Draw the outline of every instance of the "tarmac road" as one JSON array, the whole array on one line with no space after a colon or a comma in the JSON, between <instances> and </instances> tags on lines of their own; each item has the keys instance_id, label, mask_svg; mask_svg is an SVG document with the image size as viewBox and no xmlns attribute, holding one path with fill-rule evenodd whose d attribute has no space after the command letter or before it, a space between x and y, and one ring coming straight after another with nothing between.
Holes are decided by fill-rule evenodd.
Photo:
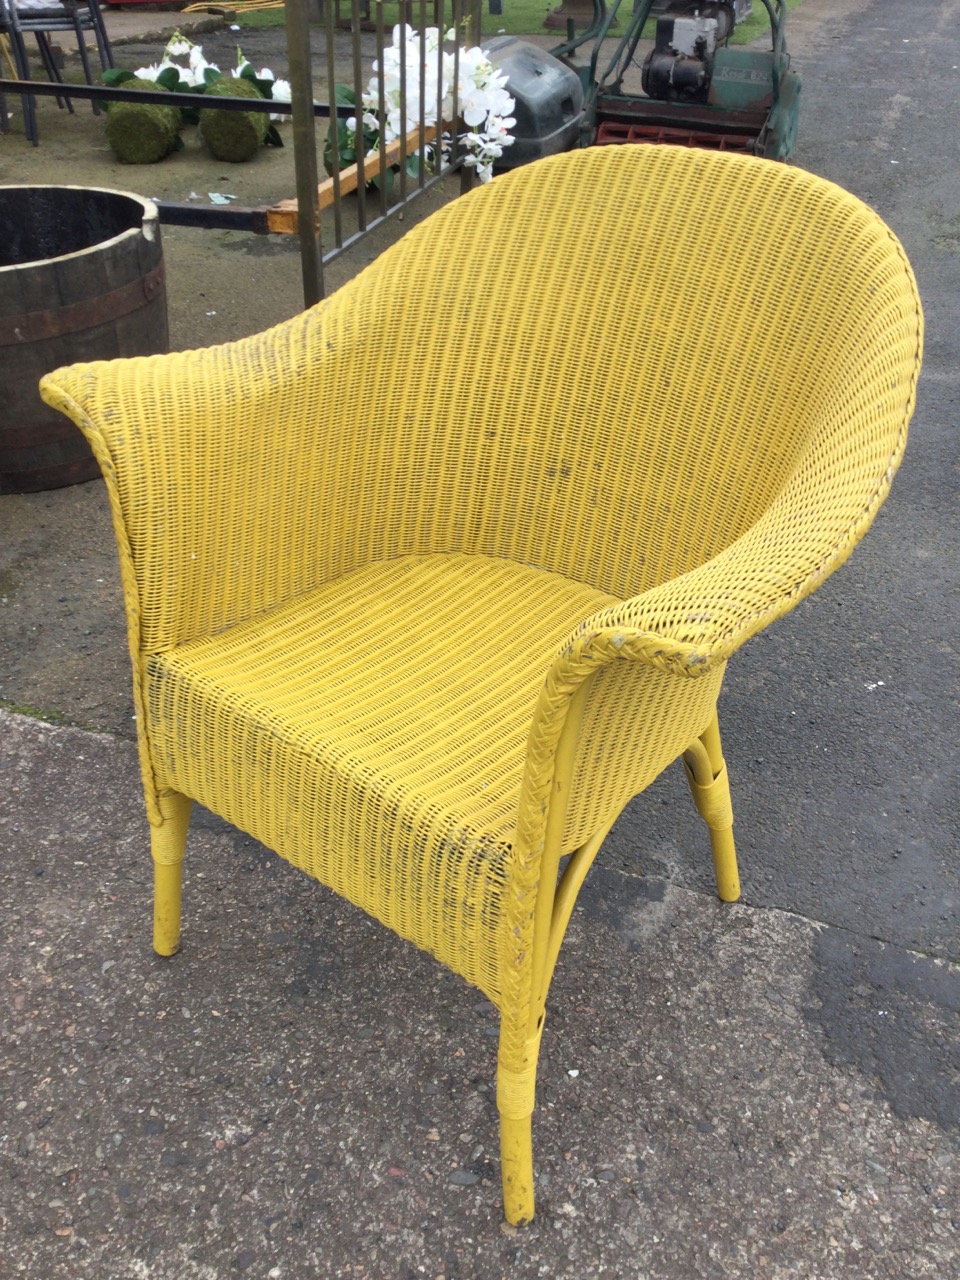
<instances>
[{"instance_id":1,"label":"tarmac road","mask_svg":"<svg viewBox=\"0 0 960 1280\"><path fill-rule=\"evenodd\" d=\"M721 706L727 756L735 779L738 843L747 878L746 899L836 926L819 937L821 1016L837 1057L879 1069L885 1056L900 1060L902 1048L875 1034L877 1010L900 983L890 968L898 947L922 954L902 977L904 1006L912 1006L928 975L931 993L939 985L941 959L960 960L960 653L960 556L958 552L958 299L960 295L960 197L956 144L960 86L959 5L930 0L903 6L877 0L841 7L806 3L793 17L789 43L804 81L797 163L841 184L875 207L903 241L919 280L927 324L925 364L905 462L871 532L850 563L795 612L748 647L731 668ZM690 861L694 833L677 830L681 780L663 781L659 811L646 793L620 822L600 857L609 865L636 868L639 847L641 871L707 891L707 869ZM940 1095L937 1113L959 1119L957 1030L916 1069ZM835 1021L832 988L852 981L864 994ZM953 987L944 1008L960 1010L960 991Z\"/></svg>"},{"instance_id":2,"label":"tarmac road","mask_svg":"<svg viewBox=\"0 0 960 1280\"><path fill-rule=\"evenodd\" d=\"M960 98L960 5L954 0L809 0L792 16L790 45L804 81L797 163L836 181L874 205L902 240L921 284L929 336L907 459L873 528L847 567L733 662L720 708L734 795L745 904L727 912L715 907L702 834L680 777L668 776L630 806L599 855L551 1003L537 1134L542 1216L519 1238L499 1231L489 1082L493 1079L489 1011L433 967L210 818L196 831L186 951L164 966L145 952L145 849L131 748L131 708L112 539L100 482L0 502L0 696L9 704L117 735L114 739L6 713L0 725L0 881L14 912L0 961L19 1017L5 1018L0 1058L12 1110L0 1144L0 1258L15 1275L205 1280L223 1276L553 1276L890 1278L960 1278L960 1020L958 673L957 405L960 362L960 195L955 126ZM299 266L294 242L170 228L164 231L175 345L200 345L264 327L299 309ZM112 164L93 119L47 110L35 152L14 135L0 141L0 182L66 180L125 187L150 179L150 193L178 198L222 180L179 156L144 175ZM227 176L246 203L292 193L288 153L268 153ZM278 56L250 34L243 47L258 66ZM370 244L340 268L346 274L379 249Z\"/></svg>"}]
</instances>

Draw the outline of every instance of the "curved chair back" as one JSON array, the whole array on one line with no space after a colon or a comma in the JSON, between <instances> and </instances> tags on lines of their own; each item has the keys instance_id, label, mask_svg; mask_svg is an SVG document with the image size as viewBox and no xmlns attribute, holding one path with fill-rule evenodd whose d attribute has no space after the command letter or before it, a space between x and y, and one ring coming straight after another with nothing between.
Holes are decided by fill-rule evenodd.
<instances>
[{"instance_id":1,"label":"curved chair back","mask_svg":"<svg viewBox=\"0 0 960 1280\"><path fill-rule=\"evenodd\" d=\"M110 443L123 502L136 510L143 554L138 559L145 649L162 649L250 614L380 556L454 549L508 557L570 575L618 596L631 598L709 561L750 529L810 459L810 483L800 486L790 532L809 539L802 556L819 564L884 493L903 446L918 363L916 291L901 246L861 201L805 172L747 158L670 147L602 147L533 163L443 208L322 304L259 341L162 358L142 369L142 394L157 394L149 468L125 475L121 437L139 440L144 430L135 400L109 404L118 439ZM197 562L194 535L212 498L235 506L240 526L270 529L255 562L236 572ZM177 484L184 457L209 459L209 492ZM221 372L237 389L235 400L213 415L205 403L211 376ZM164 359L176 359L178 378L164 385Z\"/></svg>"}]
</instances>

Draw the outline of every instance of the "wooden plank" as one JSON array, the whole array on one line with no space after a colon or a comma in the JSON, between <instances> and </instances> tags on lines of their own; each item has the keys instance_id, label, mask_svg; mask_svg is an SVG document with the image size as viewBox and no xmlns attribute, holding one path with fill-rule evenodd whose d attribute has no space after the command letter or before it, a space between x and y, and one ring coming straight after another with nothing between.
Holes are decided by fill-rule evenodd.
<instances>
[{"instance_id":1,"label":"wooden plank","mask_svg":"<svg viewBox=\"0 0 960 1280\"><path fill-rule=\"evenodd\" d=\"M405 139L396 138L382 150L388 168L399 162L403 156L409 157L421 146L434 140L438 134L436 126L425 126L421 135L419 126L407 134ZM298 201L294 198L281 201L266 210L268 231L276 233L295 234L297 230ZM353 191L358 187L360 179L360 165L355 164L342 168L339 177L339 187L341 196ZM334 179L330 177L318 185L318 206L321 210L331 206L335 199ZM381 152L377 151L366 158L363 167L364 181L368 182L381 172Z\"/></svg>"}]
</instances>

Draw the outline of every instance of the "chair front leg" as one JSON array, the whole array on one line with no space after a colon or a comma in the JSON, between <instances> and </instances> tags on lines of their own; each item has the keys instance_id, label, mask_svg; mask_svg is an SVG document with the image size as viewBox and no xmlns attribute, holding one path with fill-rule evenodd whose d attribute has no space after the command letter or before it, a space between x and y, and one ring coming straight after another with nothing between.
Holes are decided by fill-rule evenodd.
<instances>
[{"instance_id":1,"label":"chair front leg","mask_svg":"<svg viewBox=\"0 0 960 1280\"><path fill-rule=\"evenodd\" d=\"M532 1137L532 1115L535 1103L536 1075L543 1024L542 1015L537 1032L517 1046L511 1043L506 1019L502 1017L497 1077L497 1103L500 1116L500 1138L503 1205L507 1222L517 1226L529 1223L534 1218L535 1206Z\"/></svg>"},{"instance_id":2,"label":"chair front leg","mask_svg":"<svg viewBox=\"0 0 960 1280\"><path fill-rule=\"evenodd\" d=\"M193 803L189 798L175 792L166 792L159 795L159 806L163 821L159 826L151 826L151 849L154 865L154 915L153 944L155 952L162 956L171 956L179 950L181 903L182 869L187 835Z\"/></svg>"},{"instance_id":3,"label":"chair front leg","mask_svg":"<svg viewBox=\"0 0 960 1280\"><path fill-rule=\"evenodd\" d=\"M38 30L35 34L42 63L48 78L52 83L63 85L63 77L56 61L48 34ZM70 114L75 114L70 98L65 94L57 93L55 98L60 109L66 108Z\"/></svg>"}]
</instances>

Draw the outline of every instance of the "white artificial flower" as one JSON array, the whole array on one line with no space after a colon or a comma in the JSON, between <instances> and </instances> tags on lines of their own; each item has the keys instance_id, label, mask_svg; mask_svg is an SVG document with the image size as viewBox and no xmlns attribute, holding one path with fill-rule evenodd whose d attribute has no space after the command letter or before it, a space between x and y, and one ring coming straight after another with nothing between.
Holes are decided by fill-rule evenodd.
<instances>
[{"instance_id":1,"label":"white artificial flower","mask_svg":"<svg viewBox=\"0 0 960 1280\"><path fill-rule=\"evenodd\" d=\"M217 65L206 61L199 46L195 46L191 51L189 68L180 70L181 78L192 86L196 87L205 84L205 73L208 69L219 73L220 69Z\"/></svg>"},{"instance_id":2,"label":"white artificial flower","mask_svg":"<svg viewBox=\"0 0 960 1280\"><path fill-rule=\"evenodd\" d=\"M473 129L487 121L489 114L489 110L485 94L481 91L474 91L463 94L460 101L462 115L465 123Z\"/></svg>"},{"instance_id":3,"label":"white artificial flower","mask_svg":"<svg viewBox=\"0 0 960 1280\"><path fill-rule=\"evenodd\" d=\"M276 101L288 103L292 101L292 90L289 82L282 79L274 79L271 88L271 98ZM288 119L288 115L284 113L270 113L269 120L277 122L282 122Z\"/></svg>"},{"instance_id":4,"label":"white artificial flower","mask_svg":"<svg viewBox=\"0 0 960 1280\"><path fill-rule=\"evenodd\" d=\"M457 55L442 50L438 28L426 28L422 36L404 23L393 27L393 44L383 51L382 63L373 63L373 74L361 99L364 126L378 135L377 146L414 130L421 124L436 125L438 99L443 120L461 116L468 129L460 138L466 153L463 163L476 169L481 181L490 181L494 161L502 156L503 148L514 143L509 131L517 123L512 114L516 103L506 90L508 78L495 69L480 47L460 48ZM443 160L451 158L452 140L444 133L439 146L425 149L431 161L438 151ZM444 39L456 41L457 32L451 28Z\"/></svg>"}]
</instances>

